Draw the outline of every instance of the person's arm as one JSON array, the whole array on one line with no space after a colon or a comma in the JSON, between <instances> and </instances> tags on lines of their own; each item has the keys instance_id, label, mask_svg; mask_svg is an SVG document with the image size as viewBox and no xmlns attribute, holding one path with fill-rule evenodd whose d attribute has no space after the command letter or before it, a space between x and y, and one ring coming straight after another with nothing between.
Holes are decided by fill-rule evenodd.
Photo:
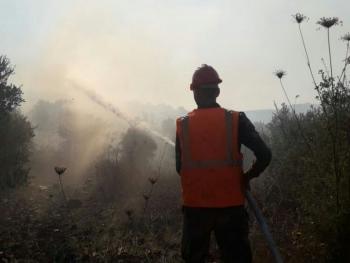
<instances>
[{"instance_id":1,"label":"person's arm","mask_svg":"<svg viewBox=\"0 0 350 263\"><path fill-rule=\"evenodd\" d=\"M179 138L177 134L176 135L176 140L175 149L176 165L176 170L178 174L180 174L181 168L181 151Z\"/></svg>"},{"instance_id":2,"label":"person's arm","mask_svg":"<svg viewBox=\"0 0 350 263\"><path fill-rule=\"evenodd\" d=\"M264 171L271 161L272 155L270 150L262 139L252 123L243 112L240 112L239 123L239 139L240 143L244 145L251 150L252 150L256 158L256 160L248 171L245 172L245 177L246 175L248 180L249 180L260 175Z\"/></svg>"}]
</instances>

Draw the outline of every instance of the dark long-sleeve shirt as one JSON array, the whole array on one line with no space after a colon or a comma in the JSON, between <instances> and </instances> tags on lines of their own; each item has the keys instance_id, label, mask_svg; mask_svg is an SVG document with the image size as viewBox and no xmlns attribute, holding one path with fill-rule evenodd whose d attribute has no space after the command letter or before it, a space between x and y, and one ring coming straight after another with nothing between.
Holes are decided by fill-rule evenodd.
<instances>
[{"instance_id":1,"label":"dark long-sleeve shirt","mask_svg":"<svg viewBox=\"0 0 350 263\"><path fill-rule=\"evenodd\" d=\"M255 156L256 160L248 171L246 172L251 178L256 177L265 170L265 169L269 164L271 160L271 152L270 150L262 139L252 123L243 112L240 112L239 119L239 135L238 141L240 145L243 144L253 152ZM176 143L175 147L176 155L176 169L179 174L181 170L181 151L179 139L176 134ZM212 106L215 107L220 107L219 103Z\"/></svg>"}]
</instances>

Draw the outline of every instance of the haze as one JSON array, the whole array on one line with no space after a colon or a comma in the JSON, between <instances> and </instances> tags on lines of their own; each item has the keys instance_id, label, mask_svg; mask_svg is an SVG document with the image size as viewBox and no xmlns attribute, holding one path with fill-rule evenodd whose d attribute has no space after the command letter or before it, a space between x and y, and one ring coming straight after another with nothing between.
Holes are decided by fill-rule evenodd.
<instances>
[{"instance_id":1,"label":"haze","mask_svg":"<svg viewBox=\"0 0 350 263\"><path fill-rule=\"evenodd\" d=\"M290 15L300 12L311 18L303 27L307 43L311 51L311 60L316 73L322 66L320 58L328 59L325 32L317 29L316 21L322 16L338 16L344 23L344 27L336 27L333 32L334 62L342 61L345 53L342 43L338 40L343 33L349 31L349 18L350 2L345 0L339 1L300 1L260 0L237 1L73 1L66 0L58 1L37 0L33 1L15 0L11 1L0 0L1 31L0 47L1 53L7 55L16 66L16 74L13 80L16 84L22 84L26 102L24 107L28 108L40 99L52 101L58 99L75 99L79 106L81 94L74 89L75 84L93 91L115 105L135 101L156 104L167 104L188 109L195 107L189 87L193 71L203 62L215 67L223 80L219 102L225 107L240 110L273 108L273 101L280 103L284 101L277 79L272 74L276 69L281 68L287 71L286 86L291 97L299 93L298 103L313 103L315 97L296 25Z\"/></svg>"}]
</instances>

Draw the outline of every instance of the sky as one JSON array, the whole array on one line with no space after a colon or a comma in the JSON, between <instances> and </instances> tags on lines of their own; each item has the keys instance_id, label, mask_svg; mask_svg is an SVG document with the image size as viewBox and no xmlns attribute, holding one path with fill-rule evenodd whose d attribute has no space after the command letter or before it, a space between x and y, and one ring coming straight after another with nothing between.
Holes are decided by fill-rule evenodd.
<instances>
[{"instance_id":1,"label":"sky","mask_svg":"<svg viewBox=\"0 0 350 263\"><path fill-rule=\"evenodd\" d=\"M298 95L297 103L315 103L315 96L297 26L291 15L300 12L309 17L309 21L301 25L310 54L311 64L316 74L322 66L321 57L328 63L326 31L315 24L320 17L339 17L344 25L332 28L331 35L332 52L335 72L339 72L342 61L345 57L345 44L339 40L343 34L350 31L350 19L348 15L350 0L263 0L227 1L189 0L167 1L141 0L137 1L105 0L94 1L84 0L0 0L0 54L7 56L15 66L16 74L10 81L22 86L27 108L38 100L75 99L79 104L79 91L74 87L79 86L94 92L114 105L136 101L155 104L166 104L191 110L195 105L189 86L194 70L203 63L211 65L217 70L222 80L219 103L226 108L237 110L248 110L272 108L275 100L279 104L286 101L277 78L272 73L280 68L288 72L283 82L292 101Z\"/></svg>"}]
</instances>

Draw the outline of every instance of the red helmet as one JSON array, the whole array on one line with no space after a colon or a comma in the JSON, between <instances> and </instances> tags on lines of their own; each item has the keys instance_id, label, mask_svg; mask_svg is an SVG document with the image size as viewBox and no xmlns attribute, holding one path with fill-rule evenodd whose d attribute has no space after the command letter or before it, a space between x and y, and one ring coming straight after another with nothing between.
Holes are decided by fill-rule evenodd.
<instances>
[{"instance_id":1,"label":"red helmet","mask_svg":"<svg viewBox=\"0 0 350 263\"><path fill-rule=\"evenodd\" d=\"M197 69L194 73L192 78L192 82L189 89L194 90L204 84L218 84L222 82L222 80L220 79L218 74L214 68L206 64L202 64L202 66Z\"/></svg>"}]
</instances>

